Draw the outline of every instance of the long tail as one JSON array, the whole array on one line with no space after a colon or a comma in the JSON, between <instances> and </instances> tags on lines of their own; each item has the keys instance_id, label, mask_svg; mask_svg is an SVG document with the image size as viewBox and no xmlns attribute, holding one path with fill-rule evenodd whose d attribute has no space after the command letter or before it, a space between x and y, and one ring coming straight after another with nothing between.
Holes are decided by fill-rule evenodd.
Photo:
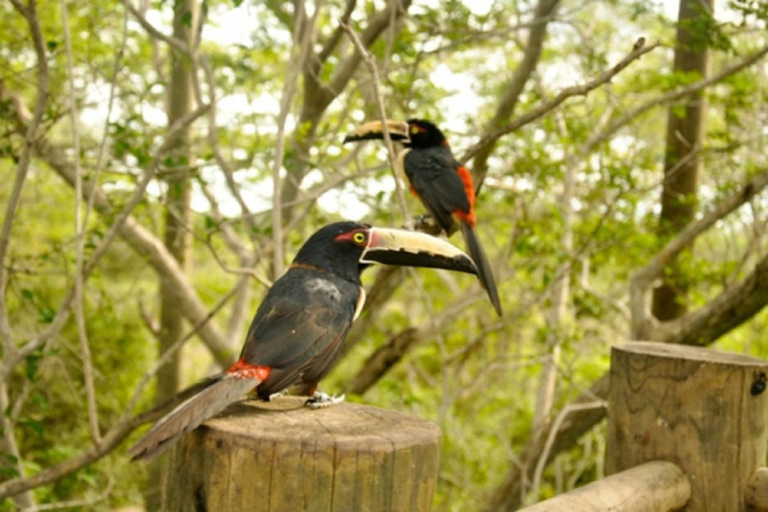
<instances>
[{"instance_id":1,"label":"long tail","mask_svg":"<svg viewBox=\"0 0 768 512\"><path fill-rule=\"evenodd\" d=\"M173 445L175 441L221 411L249 391L255 388L262 381L256 378L245 378L233 373L227 373L218 377L210 379L205 387L195 395L183 402L155 424L140 440L129 449L128 454L132 460L151 459L162 453Z\"/></svg>"},{"instance_id":2,"label":"long tail","mask_svg":"<svg viewBox=\"0 0 768 512\"><path fill-rule=\"evenodd\" d=\"M478 276L481 284L486 290L490 300L499 316L502 316L502 310L495 282L487 257L474 228L465 222L457 222L460 226L470 256L475 263L478 269Z\"/></svg>"}]
</instances>

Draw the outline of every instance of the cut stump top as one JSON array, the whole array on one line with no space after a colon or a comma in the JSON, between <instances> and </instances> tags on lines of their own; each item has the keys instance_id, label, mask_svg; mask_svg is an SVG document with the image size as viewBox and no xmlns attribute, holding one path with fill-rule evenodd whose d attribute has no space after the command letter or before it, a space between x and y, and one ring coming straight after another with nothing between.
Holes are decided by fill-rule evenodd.
<instances>
[{"instance_id":1,"label":"cut stump top","mask_svg":"<svg viewBox=\"0 0 768 512\"><path fill-rule=\"evenodd\" d=\"M266 441L295 443L310 439L316 450L328 447L351 448L366 446L367 452L380 450L389 452L412 446L438 444L441 435L439 427L432 422L394 411L381 409L375 407L350 403L344 403L321 409L313 410L303 406L305 399L300 397L282 396L270 402L250 401L234 403L220 416L207 421L203 426L228 437L236 438L238 443L247 444L252 441L254 445Z\"/></svg>"},{"instance_id":2,"label":"cut stump top","mask_svg":"<svg viewBox=\"0 0 768 512\"><path fill-rule=\"evenodd\" d=\"M440 431L434 423L401 413L358 404L345 403L318 410L303 408L305 400L299 397L278 397L272 402L241 402L233 404L218 417L209 420L181 440L174 449L172 465L174 469L169 477L164 500L166 512L193 512L202 510L238 512L429 512L439 469Z\"/></svg>"},{"instance_id":3,"label":"cut stump top","mask_svg":"<svg viewBox=\"0 0 768 512\"><path fill-rule=\"evenodd\" d=\"M614 346L614 350L641 355L652 356L663 358L683 359L715 364L723 364L750 367L761 367L768 368L768 363L762 359L748 355L729 352L723 352L714 349L657 342L633 341L620 343Z\"/></svg>"}]
</instances>

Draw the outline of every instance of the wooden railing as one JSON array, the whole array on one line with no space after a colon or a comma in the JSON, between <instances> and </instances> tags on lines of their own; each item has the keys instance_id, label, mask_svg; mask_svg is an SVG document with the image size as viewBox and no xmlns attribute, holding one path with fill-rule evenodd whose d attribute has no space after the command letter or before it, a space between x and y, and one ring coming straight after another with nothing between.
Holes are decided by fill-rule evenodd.
<instances>
[{"instance_id":1,"label":"wooden railing","mask_svg":"<svg viewBox=\"0 0 768 512\"><path fill-rule=\"evenodd\" d=\"M690 512L768 512L768 471L765 467L768 442L768 363L753 357L698 348L631 341L614 347L612 353L605 469L609 476L586 486L522 509L526 512L661 512L679 510ZM166 511L345 512L429 512L438 472L440 430L433 424L404 414L361 405L344 404L320 411L305 410L298 399L282 398L273 404L240 403L188 436L175 448L164 500Z\"/></svg>"},{"instance_id":2,"label":"wooden railing","mask_svg":"<svg viewBox=\"0 0 768 512\"><path fill-rule=\"evenodd\" d=\"M768 479L765 468L768 443L768 362L753 357L701 348L645 342L622 343L612 349L605 468L609 476L595 483L524 509L525 512L538 512L559 510L575 512L663 512L683 509L687 512L727 511L732 512L768 512Z\"/></svg>"}]
</instances>

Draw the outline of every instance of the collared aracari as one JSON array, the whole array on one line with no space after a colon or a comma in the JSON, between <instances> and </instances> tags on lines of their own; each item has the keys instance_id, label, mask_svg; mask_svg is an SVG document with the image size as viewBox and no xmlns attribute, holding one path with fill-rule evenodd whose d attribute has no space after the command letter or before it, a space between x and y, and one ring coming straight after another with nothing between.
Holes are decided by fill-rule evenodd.
<instances>
[{"instance_id":1,"label":"collared aracari","mask_svg":"<svg viewBox=\"0 0 768 512\"><path fill-rule=\"evenodd\" d=\"M354 319L359 315L365 300L365 293L360 280L361 273L369 264L378 263L418 267L439 268L477 274L477 270L470 257L446 241L422 233L393 229L374 228L357 222L338 222L320 229L309 238L301 248L286 273L273 284L254 316L238 361L223 373L196 385L195 394L156 423L128 452L133 460L151 458L161 453L180 437L220 412L228 405L254 389L259 397L266 400L272 395L292 386L298 386L298 391L326 404L342 400L316 392L318 382L324 377L339 354Z\"/></svg>"},{"instance_id":2,"label":"collared aracari","mask_svg":"<svg viewBox=\"0 0 768 512\"><path fill-rule=\"evenodd\" d=\"M455 159L445 136L433 122L420 119L411 119L406 122L387 120L386 127L391 139L402 144L404 148L397 156L398 171L407 176L411 192L418 197L446 234L450 235L455 225L454 216L458 221L469 254L477 266L479 278L489 297L498 315L503 315L494 278L486 255L475 230L475 194L471 173ZM381 121L372 121L362 125L345 137L344 143L383 138L384 127Z\"/></svg>"}]
</instances>

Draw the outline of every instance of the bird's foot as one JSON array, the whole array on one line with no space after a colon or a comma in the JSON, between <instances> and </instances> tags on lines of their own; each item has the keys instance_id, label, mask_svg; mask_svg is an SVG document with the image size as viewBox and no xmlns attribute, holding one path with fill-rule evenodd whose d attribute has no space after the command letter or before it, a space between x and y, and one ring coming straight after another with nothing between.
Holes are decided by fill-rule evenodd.
<instances>
[{"instance_id":1,"label":"bird's foot","mask_svg":"<svg viewBox=\"0 0 768 512\"><path fill-rule=\"evenodd\" d=\"M309 398L305 404L305 406L311 409L318 409L325 408L344 402L345 398L343 394L339 396L333 395L329 395L323 392L315 391L315 393Z\"/></svg>"},{"instance_id":2,"label":"bird's foot","mask_svg":"<svg viewBox=\"0 0 768 512\"><path fill-rule=\"evenodd\" d=\"M270 402L274 399L288 394L288 389L284 389L282 390L272 394L264 401L269 402Z\"/></svg>"}]
</instances>

